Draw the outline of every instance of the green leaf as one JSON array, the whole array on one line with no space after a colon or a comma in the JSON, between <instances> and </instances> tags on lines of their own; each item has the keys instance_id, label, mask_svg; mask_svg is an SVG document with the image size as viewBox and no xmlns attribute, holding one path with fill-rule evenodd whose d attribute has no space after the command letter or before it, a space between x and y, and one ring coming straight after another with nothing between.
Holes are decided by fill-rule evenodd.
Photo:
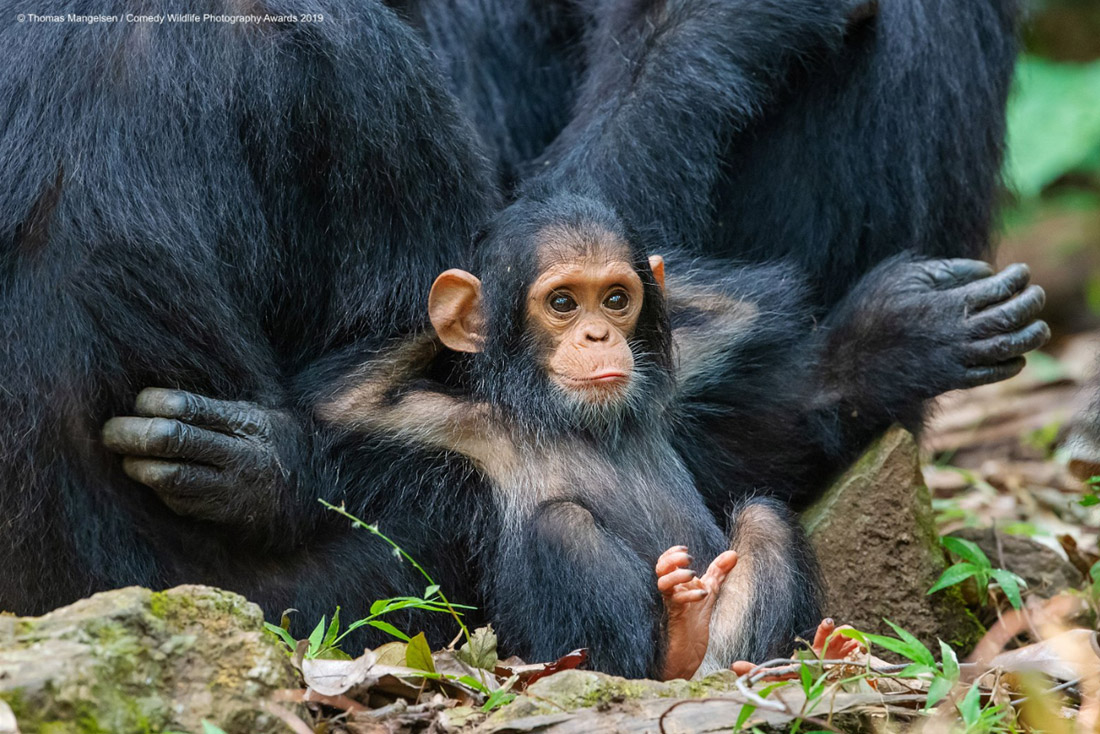
<instances>
[{"instance_id":1,"label":"green leaf","mask_svg":"<svg viewBox=\"0 0 1100 734\"><path fill-rule=\"evenodd\" d=\"M945 588L956 585L964 581L973 576L980 575L981 569L970 563L966 562L961 562L947 568L933 585L926 593L930 595Z\"/></svg>"},{"instance_id":2,"label":"green leaf","mask_svg":"<svg viewBox=\"0 0 1100 734\"><path fill-rule=\"evenodd\" d=\"M1084 507L1094 506L1100 503L1100 495L1093 493L1084 496L1079 500L1079 504Z\"/></svg>"},{"instance_id":3,"label":"green leaf","mask_svg":"<svg viewBox=\"0 0 1100 734\"><path fill-rule=\"evenodd\" d=\"M423 596L426 600L432 598L435 594L439 592L440 588L439 584L434 584L427 587L424 592Z\"/></svg>"},{"instance_id":4,"label":"green leaf","mask_svg":"<svg viewBox=\"0 0 1100 734\"><path fill-rule=\"evenodd\" d=\"M860 642L865 648L870 649L871 645L865 633L855 629L849 628L835 629L835 634L837 634Z\"/></svg>"},{"instance_id":5,"label":"green leaf","mask_svg":"<svg viewBox=\"0 0 1100 734\"><path fill-rule=\"evenodd\" d=\"M1008 110L1008 153L1005 168L1007 178L1022 197L1037 196L1045 186L1066 173L1084 166L1100 144L1100 61L1088 64L1059 63L1026 56L1020 59Z\"/></svg>"},{"instance_id":6,"label":"green leaf","mask_svg":"<svg viewBox=\"0 0 1100 734\"><path fill-rule=\"evenodd\" d=\"M748 704L744 704L741 708L734 726L734 731L741 731L744 727L749 717L756 711L757 707L754 705Z\"/></svg>"},{"instance_id":7,"label":"green leaf","mask_svg":"<svg viewBox=\"0 0 1100 734\"><path fill-rule=\"evenodd\" d=\"M801 663L799 669L799 675L803 691L806 695L807 699L809 699L809 695L812 684L812 675L808 665Z\"/></svg>"},{"instance_id":8,"label":"green leaf","mask_svg":"<svg viewBox=\"0 0 1100 734\"><path fill-rule=\"evenodd\" d=\"M929 710L943 699L951 690L954 685L952 681L942 676L937 676L930 683L927 693L927 697L924 708L925 711Z\"/></svg>"},{"instance_id":9,"label":"green leaf","mask_svg":"<svg viewBox=\"0 0 1100 734\"><path fill-rule=\"evenodd\" d=\"M395 637L408 643L410 640L409 636L391 624L380 620L367 620L366 623Z\"/></svg>"},{"instance_id":10,"label":"green leaf","mask_svg":"<svg viewBox=\"0 0 1100 734\"><path fill-rule=\"evenodd\" d=\"M494 670L498 662L497 647L497 637L491 626L479 628L472 634L469 641L461 646L456 654L459 659L474 667L490 671Z\"/></svg>"},{"instance_id":11,"label":"green leaf","mask_svg":"<svg viewBox=\"0 0 1100 734\"><path fill-rule=\"evenodd\" d=\"M286 629L264 621L264 626L265 630L281 640L292 652L296 647L297 642L293 637Z\"/></svg>"},{"instance_id":12,"label":"green leaf","mask_svg":"<svg viewBox=\"0 0 1100 734\"><path fill-rule=\"evenodd\" d=\"M991 574L1001 588L1010 603L1014 609L1019 610L1022 608L1022 602L1020 590L1020 585L1027 585L1020 577L1004 569L997 568L992 570Z\"/></svg>"},{"instance_id":13,"label":"green leaf","mask_svg":"<svg viewBox=\"0 0 1100 734\"><path fill-rule=\"evenodd\" d=\"M923 664L931 667L935 667L935 659L931 652L912 634L893 623L889 619L884 619L884 622L891 627L901 640L903 640L909 651L908 657L915 662Z\"/></svg>"},{"instance_id":14,"label":"green leaf","mask_svg":"<svg viewBox=\"0 0 1100 734\"><path fill-rule=\"evenodd\" d=\"M308 638L309 644L309 648L308 653L312 655L320 650L326 629L326 616L322 616L321 620Z\"/></svg>"},{"instance_id":15,"label":"green leaf","mask_svg":"<svg viewBox=\"0 0 1100 734\"><path fill-rule=\"evenodd\" d=\"M430 649L423 632L421 632L408 640L408 645L406 649L406 665L411 668L432 673L436 672Z\"/></svg>"},{"instance_id":16,"label":"green leaf","mask_svg":"<svg viewBox=\"0 0 1100 734\"><path fill-rule=\"evenodd\" d=\"M201 721L203 729L203 734L226 734L226 732L221 728L215 725L204 719Z\"/></svg>"},{"instance_id":17,"label":"green leaf","mask_svg":"<svg viewBox=\"0 0 1100 734\"><path fill-rule=\"evenodd\" d=\"M337 606L332 619L324 636L321 646L323 648L331 647L337 638L339 631L339 606Z\"/></svg>"},{"instance_id":18,"label":"green leaf","mask_svg":"<svg viewBox=\"0 0 1100 734\"><path fill-rule=\"evenodd\" d=\"M455 679L458 681L482 693L487 695L491 693L485 684L472 676L465 675Z\"/></svg>"},{"instance_id":19,"label":"green leaf","mask_svg":"<svg viewBox=\"0 0 1100 734\"><path fill-rule=\"evenodd\" d=\"M974 726L978 721L981 715L981 706L980 691L976 682L971 687L961 701L955 704L968 728Z\"/></svg>"},{"instance_id":20,"label":"green leaf","mask_svg":"<svg viewBox=\"0 0 1100 734\"><path fill-rule=\"evenodd\" d=\"M951 552L960 558L971 563L980 568L990 568L991 564L988 558L982 550L973 542L960 538L952 536L945 536L941 538L941 543Z\"/></svg>"},{"instance_id":21,"label":"green leaf","mask_svg":"<svg viewBox=\"0 0 1100 734\"><path fill-rule=\"evenodd\" d=\"M894 675L900 678L914 678L924 676L935 675L939 675L939 670L935 667L920 663L912 663Z\"/></svg>"},{"instance_id":22,"label":"green leaf","mask_svg":"<svg viewBox=\"0 0 1100 734\"><path fill-rule=\"evenodd\" d=\"M943 671L944 676L949 682L953 683L959 680L960 670L956 654L952 648L941 640L939 641Z\"/></svg>"},{"instance_id":23,"label":"green leaf","mask_svg":"<svg viewBox=\"0 0 1100 734\"><path fill-rule=\"evenodd\" d=\"M516 694L508 690L502 688L492 692L481 708L482 712L487 713L493 710L509 703L516 698Z\"/></svg>"}]
</instances>

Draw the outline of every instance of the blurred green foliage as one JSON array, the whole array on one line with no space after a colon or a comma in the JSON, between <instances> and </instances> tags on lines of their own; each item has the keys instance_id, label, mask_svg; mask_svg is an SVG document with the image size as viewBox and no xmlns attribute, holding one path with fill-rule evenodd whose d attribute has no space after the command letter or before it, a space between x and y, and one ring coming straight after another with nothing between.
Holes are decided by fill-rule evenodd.
<instances>
[{"instance_id":1,"label":"blurred green foliage","mask_svg":"<svg viewBox=\"0 0 1100 734\"><path fill-rule=\"evenodd\" d=\"M1100 60L1085 64L1056 62L1026 55L1020 60L1013 94L1009 108L1009 148L1006 163L1006 177L1009 184L1020 198L1037 197L1046 187L1068 174L1081 173L1090 176L1100 176Z\"/></svg>"}]
</instances>

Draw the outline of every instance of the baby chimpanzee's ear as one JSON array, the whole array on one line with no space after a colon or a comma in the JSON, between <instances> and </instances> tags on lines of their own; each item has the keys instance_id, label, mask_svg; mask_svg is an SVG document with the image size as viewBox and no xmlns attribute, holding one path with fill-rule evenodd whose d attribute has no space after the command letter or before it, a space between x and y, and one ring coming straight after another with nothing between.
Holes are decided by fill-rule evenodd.
<instances>
[{"instance_id":1,"label":"baby chimpanzee's ear","mask_svg":"<svg viewBox=\"0 0 1100 734\"><path fill-rule=\"evenodd\" d=\"M663 257L656 255L651 255L649 258L649 264L657 283L663 292L665 286L665 270Z\"/></svg>"},{"instance_id":2,"label":"baby chimpanzee's ear","mask_svg":"<svg viewBox=\"0 0 1100 734\"><path fill-rule=\"evenodd\" d=\"M472 353L481 352L484 342L484 317L481 300L481 282L477 277L463 270L453 269L444 272L437 277L430 291L428 307L430 320L438 336L444 345L454 351Z\"/></svg>"}]
</instances>

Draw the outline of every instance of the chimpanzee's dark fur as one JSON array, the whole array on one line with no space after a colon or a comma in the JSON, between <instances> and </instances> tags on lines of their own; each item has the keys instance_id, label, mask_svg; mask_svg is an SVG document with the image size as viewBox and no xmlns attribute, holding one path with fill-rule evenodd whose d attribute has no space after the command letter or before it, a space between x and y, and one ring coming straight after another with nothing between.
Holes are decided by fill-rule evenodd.
<instances>
[{"instance_id":1,"label":"chimpanzee's dark fur","mask_svg":"<svg viewBox=\"0 0 1100 734\"><path fill-rule=\"evenodd\" d=\"M385 589L386 571L374 574L376 589L343 580L357 568L395 569L384 548L367 538L317 532L317 494L343 500L342 487L325 481L286 482L287 496L224 493L216 500L229 515L253 516L265 541L258 549L238 540L241 532L172 513L148 488L129 480L98 438L107 417L130 411L138 389L161 384L290 410L289 434L299 431L291 378L317 359L346 348L365 349L426 320L423 304L435 273L466 259L471 236L493 206L488 168L415 34L382 6L367 2L264 2L269 12L324 12L326 22L273 24L16 22L17 13L44 13L36 3L2 2L0 93L6 115L0 127L0 258L4 330L0 360L0 609L36 614L101 589L134 584L162 587L188 581L217 583L252 594L271 612L305 603L317 617L339 599L357 609ZM178 12L171 4L73 1L54 5L57 14ZM411 500L389 530L428 542L438 530L422 528ZM238 3L209 0L187 8L196 13L239 14ZM308 574L297 571L326 553L332 558Z\"/></svg>"},{"instance_id":2,"label":"chimpanzee's dark fur","mask_svg":"<svg viewBox=\"0 0 1100 734\"><path fill-rule=\"evenodd\" d=\"M558 170L561 184L576 187L578 178L594 182L636 230L651 231L654 250L681 246L703 254L766 262L788 257L810 276L818 304L835 305L859 277L882 259L905 250L936 257L979 257L987 252L1003 145L1005 102L1015 60L1019 0L882 0L876 6L856 0L479 0L469 3L409 0L407 11L442 60L454 88L505 171L526 170L544 178L547 166ZM546 143L548 125L561 126L561 133L536 162L531 154ZM559 40L584 36L580 74L576 48ZM515 110L504 117L484 111Z\"/></svg>"}]
</instances>

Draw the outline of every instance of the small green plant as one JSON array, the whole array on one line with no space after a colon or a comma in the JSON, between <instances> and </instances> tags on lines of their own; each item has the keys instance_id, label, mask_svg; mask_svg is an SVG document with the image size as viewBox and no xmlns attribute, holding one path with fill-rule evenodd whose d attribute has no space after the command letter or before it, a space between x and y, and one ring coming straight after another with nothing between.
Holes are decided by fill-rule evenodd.
<instances>
[{"instance_id":1,"label":"small green plant","mask_svg":"<svg viewBox=\"0 0 1100 734\"><path fill-rule=\"evenodd\" d=\"M324 615L309 636L305 657L310 659L325 658L350 658L338 647L342 640L353 631L368 625L387 633L411 645L416 640L389 623L379 618L387 614L406 609L415 609L432 612L448 613L454 618L468 643L471 639L469 631L462 621L459 609L470 610L475 607L450 602L432 577L406 552L395 542L379 530L377 526L366 523L347 512L343 506L335 506L321 499L321 504L351 520L354 527L365 529L391 546L396 557L406 559L428 582L422 597L404 596L378 600L372 603L368 616L357 620L341 632L339 616L340 610L337 606L330 623ZM278 638L288 647L291 654L296 650L298 643L288 630L289 621L285 616L279 626L265 622L265 629ZM427 656L430 662L430 649ZM427 670L418 666L409 666Z\"/></svg>"},{"instance_id":2,"label":"small green plant","mask_svg":"<svg viewBox=\"0 0 1100 734\"><path fill-rule=\"evenodd\" d=\"M226 734L226 732L221 728L215 725L204 719L202 722L203 731L202 734Z\"/></svg>"},{"instance_id":3,"label":"small green plant","mask_svg":"<svg viewBox=\"0 0 1100 734\"><path fill-rule=\"evenodd\" d=\"M988 600L988 588L991 582L996 582L1014 609L1022 609L1021 588L1026 587L1026 582L1019 576L1005 569L994 568L985 553L973 542L950 536L945 536L940 539L943 546L961 560L948 567L927 593L931 594L973 578L978 590L981 603L985 604Z\"/></svg>"},{"instance_id":4,"label":"small green plant","mask_svg":"<svg viewBox=\"0 0 1100 734\"><path fill-rule=\"evenodd\" d=\"M1088 507L1100 504L1100 496L1097 491L1100 491L1100 476L1094 476L1085 481L1086 489L1086 493L1079 502L1083 506Z\"/></svg>"},{"instance_id":5,"label":"small green plant","mask_svg":"<svg viewBox=\"0 0 1100 734\"><path fill-rule=\"evenodd\" d=\"M839 634L858 640L869 649L872 644L899 655L910 663L895 675L899 678L924 678L930 680L925 709L930 709L942 700L959 680L960 670L956 654L952 648L941 640L939 642L942 662L937 664L931 651L913 635L889 620L883 620L899 636L895 638L847 629L838 630Z\"/></svg>"}]
</instances>

